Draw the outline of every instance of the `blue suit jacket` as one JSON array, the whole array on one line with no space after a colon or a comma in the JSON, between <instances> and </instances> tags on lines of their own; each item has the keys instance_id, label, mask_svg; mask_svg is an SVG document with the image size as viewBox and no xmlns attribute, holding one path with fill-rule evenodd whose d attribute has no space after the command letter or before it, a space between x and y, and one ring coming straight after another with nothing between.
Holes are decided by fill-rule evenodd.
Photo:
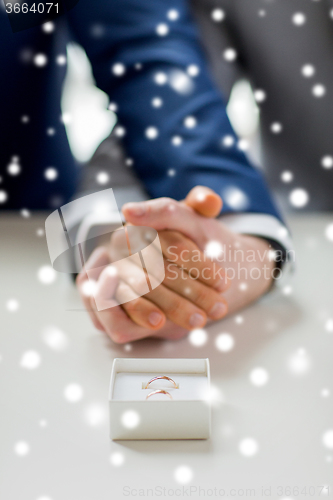
<instances>
[{"instance_id":1,"label":"blue suit jacket","mask_svg":"<svg viewBox=\"0 0 333 500\"><path fill-rule=\"evenodd\" d=\"M226 114L226 103L211 79L196 27L190 13L187 0L81 0L67 16L57 20L55 33L45 34L39 26L13 35L4 12L0 11L0 57L1 73L0 88L1 122L0 128L2 181L0 188L8 191L8 199L3 208L45 208L64 204L74 192L77 179L77 171L70 153L63 124L60 120L60 99L64 68L57 65L55 59L58 53L64 54L68 31L84 48L91 62L97 85L106 92L117 105L119 122L126 130L124 142L129 156L134 159L134 168L151 197L167 196L182 199L193 186L200 184L210 187L225 197L224 212L238 210L279 216L262 176L237 147L237 141ZM15 177L8 175L5 168L12 156L19 156L22 166L22 173ZM49 166L57 167L59 178L52 183L44 179L43 172ZM32 58L36 53L47 54L48 64L42 68L33 65ZM234 146L223 146L224 136L232 136L235 140ZM188 76L187 70L190 65L200 69L196 76ZM31 121L26 124L20 122L21 115L28 115ZM152 106L153 98L160 98L161 107ZM49 127L57 129L54 136L46 135ZM178 19L170 20L167 14L171 9L177 13L170 17ZM169 32L161 37L158 32Z\"/></svg>"}]
</instances>

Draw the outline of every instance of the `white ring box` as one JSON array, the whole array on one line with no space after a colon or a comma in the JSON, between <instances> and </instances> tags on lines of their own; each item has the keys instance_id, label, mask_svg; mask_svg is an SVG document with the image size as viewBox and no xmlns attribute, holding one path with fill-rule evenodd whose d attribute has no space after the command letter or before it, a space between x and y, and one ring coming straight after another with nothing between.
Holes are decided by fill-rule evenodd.
<instances>
[{"instance_id":1,"label":"white ring box","mask_svg":"<svg viewBox=\"0 0 333 500\"><path fill-rule=\"evenodd\" d=\"M123 440L209 439L211 432L210 377L209 359L142 359L116 358L113 363L109 393L110 437L114 440ZM165 375L176 381L177 388L168 380L157 380L150 384L148 389L144 388L152 377ZM164 394L156 394L147 399L147 395L156 390L167 390L173 399Z\"/></svg>"}]
</instances>

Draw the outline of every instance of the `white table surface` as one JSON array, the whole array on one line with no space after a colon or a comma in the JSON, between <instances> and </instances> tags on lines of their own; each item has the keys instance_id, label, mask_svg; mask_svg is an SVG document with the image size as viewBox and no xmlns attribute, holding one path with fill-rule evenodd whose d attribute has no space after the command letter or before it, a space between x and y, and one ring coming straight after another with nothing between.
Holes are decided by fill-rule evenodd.
<instances>
[{"instance_id":1,"label":"white table surface","mask_svg":"<svg viewBox=\"0 0 333 500\"><path fill-rule=\"evenodd\" d=\"M291 285L271 293L258 303L238 315L207 328L208 342L200 347L193 346L187 338L177 342L145 340L128 346L115 345L104 335L94 330L68 277L57 273L52 283L44 284L37 278L40 267L50 265L45 239L35 232L43 226L44 217L2 216L0 220L0 312L1 316L0 339L0 499L6 500L106 500L137 497L158 498L158 490L162 497L219 498L326 498L328 491L318 487L330 485L333 489L333 437L327 433L333 426L333 321L333 244L325 236L325 229L333 220L333 215L302 215L291 218L290 224L295 238L298 272ZM108 387L112 362L114 357L209 357L216 400L214 405L212 439L205 441L135 441L111 442L108 436ZM231 352L220 352L215 345L215 337L222 332L230 333L236 341ZM268 384L258 387L249 380L250 372L259 366L268 371ZM82 398L75 402L69 402L63 394L70 384L78 384L83 390ZM241 453L240 446L249 437L258 445L257 453L248 457Z\"/></svg>"}]
</instances>

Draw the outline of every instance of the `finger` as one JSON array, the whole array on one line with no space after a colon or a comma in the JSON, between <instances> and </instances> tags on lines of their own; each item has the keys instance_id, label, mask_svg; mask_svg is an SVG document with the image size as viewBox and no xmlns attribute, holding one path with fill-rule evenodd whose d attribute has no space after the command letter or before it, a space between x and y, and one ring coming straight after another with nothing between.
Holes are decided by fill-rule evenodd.
<instances>
[{"instance_id":1,"label":"finger","mask_svg":"<svg viewBox=\"0 0 333 500\"><path fill-rule=\"evenodd\" d=\"M163 285L185 299L191 302L206 313L212 319L220 319L227 314L227 302L213 288L200 283L197 279L192 278L186 271L169 262L164 261L165 269L165 276ZM142 270L138 267L134 265L125 265L125 263L119 263L118 269L119 275L122 279L130 288L127 292L127 296L124 292L121 298L121 303L134 299L142 293L145 277L142 276ZM137 324L149 327L146 317L144 323L137 321L135 317L137 314L134 310L132 318ZM155 295L151 293L145 293L145 298L155 303ZM167 308L167 294L165 294L165 301L160 308L168 315ZM159 283L155 280L154 276L150 275L151 288L155 288ZM119 293L116 294L119 301ZM127 310L125 304L122 305ZM187 321L187 327L190 327ZM193 311L194 314L198 311Z\"/></svg>"},{"instance_id":2,"label":"finger","mask_svg":"<svg viewBox=\"0 0 333 500\"><path fill-rule=\"evenodd\" d=\"M156 288L145 294L144 298L154 304L164 313L167 318L176 324L188 330L194 328L204 326L207 318L205 313L202 309L176 293L162 284L159 284ZM116 297L119 301L124 302L128 300L136 298L141 295L142 287L142 277L141 270L135 265L130 268L120 267L118 269L119 275L130 288L132 293L126 288L120 296L117 291ZM150 275L152 287L158 284L153 276ZM121 305L126 309L126 303ZM134 319L134 311L133 314L133 321Z\"/></svg>"},{"instance_id":3,"label":"finger","mask_svg":"<svg viewBox=\"0 0 333 500\"><path fill-rule=\"evenodd\" d=\"M165 278L163 283L166 287L195 304L205 312L209 318L215 320L223 318L227 314L228 310L227 302L217 291L193 278L187 273L175 265L170 263L166 265Z\"/></svg>"},{"instance_id":4,"label":"finger","mask_svg":"<svg viewBox=\"0 0 333 500\"><path fill-rule=\"evenodd\" d=\"M214 261L202 252L195 243L178 232L174 231L163 231L159 233L162 251L166 259L171 263L175 264L179 267L184 269L195 278L206 285L216 289L219 292L223 292L230 286L224 268L216 261Z\"/></svg>"},{"instance_id":5,"label":"finger","mask_svg":"<svg viewBox=\"0 0 333 500\"><path fill-rule=\"evenodd\" d=\"M92 306L91 299L91 294L89 291L89 287L85 287L85 283L89 283L89 279L81 281L82 282L77 284L81 299L94 325L96 329L100 330L101 331L105 331L103 326L100 321L99 321L95 312L96 307L94 303Z\"/></svg>"},{"instance_id":6,"label":"finger","mask_svg":"<svg viewBox=\"0 0 333 500\"><path fill-rule=\"evenodd\" d=\"M165 257L164 262L164 267L170 264L175 264L180 268L187 272L193 277L207 286L214 288L220 293L225 291L229 288L230 282L223 267L217 262L212 260L203 253L200 250L193 242L178 232L168 231L159 231L159 238L162 251ZM142 270L140 262L138 267L127 259L116 263L119 274L123 280L131 286L135 283L135 289L138 294L143 295L149 292L146 277ZM149 254L149 278L152 289L159 285L158 278L160 274L161 260L158 249L151 246ZM176 280L176 270L172 273Z\"/></svg>"},{"instance_id":7,"label":"finger","mask_svg":"<svg viewBox=\"0 0 333 500\"><path fill-rule=\"evenodd\" d=\"M201 247L206 243L206 239L202 230L202 222L206 223L207 219L199 215L191 208L170 198L161 198L142 202L125 204L122 209L124 215L127 221L135 225L152 227L158 230L168 229L181 232L194 241Z\"/></svg>"},{"instance_id":8,"label":"finger","mask_svg":"<svg viewBox=\"0 0 333 500\"><path fill-rule=\"evenodd\" d=\"M184 201L185 204L193 209L200 214L207 217L215 217L219 215L222 209L223 204L222 199L219 195L209 188L202 186L196 186L189 192Z\"/></svg>"},{"instance_id":9,"label":"finger","mask_svg":"<svg viewBox=\"0 0 333 500\"><path fill-rule=\"evenodd\" d=\"M138 297L134 290L126 283L121 282L118 287L116 293L116 298L133 322L140 326L153 330L157 330L164 326L166 319L165 314L152 302L142 297Z\"/></svg>"},{"instance_id":10,"label":"finger","mask_svg":"<svg viewBox=\"0 0 333 500\"><path fill-rule=\"evenodd\" d=\"M97 247L92 253L83 267L77 278L77 282L81 280L83 274L83 279L86 279L87 271L89 272L89 278L92 279L97 280L103 268L110 263L109 253L105 247Z\"/></svg>"},{"instance_id":11,"label":"finger","mask_svg":"<svg viewBox=\"0 0 333 500\"><path fill-rule=\"evenodd\" d=\"M188 330L195 328L201 328L206 324L207 316L203 310L188 300L180 296L162 284L144 296L145 298L157 305L165 314L167 318L177 325Z\"/></svg>"},{"instance_id":12,"label":"finger","mask_svg":"<svg viewBox=\"0 0 333 500\"><path fill-rule=\"evenodd\" d=\"M157 334L154 330L149 329L139 326L135 323L131 319L120 305L113 307L113 308L97 312L97 318L102 325L104 330L113 341L119 344L122 344L134 341Z\"/></svg>"},{"instance_id":13,"label":"finger","mask_svg":"<svg viewBox=\"0 0 333 500\"><path fill-rule=\"evenodd\" d=\"M107 309L113 307L118 304L114 297L116 289L118 285L119 281L118 273L116 267L112 264L108 264L110 265L104 267L98 278L95 289L94 298L95 304L97 310L102 310Z\"/></svg>"},{"instance_id":14,"label":"finger","mask_svg":"<svg viewBox=\"0 0 333 500\"><path fill-rule=\"evenodd\" d=\"M94 251L77 277L76 282L81 299L95 327L100 331L104 331L104 327L98 319L95 312L96 308L94 303L92 307L91 298L95 290L95 286L100 270L100 266L106 265L109 261L108 253L104 247L99 247ZM87 273L87 269L91 270L97 268L97 270L92 273L96 280L90 278Z\"/></svg>"}]
</instances>

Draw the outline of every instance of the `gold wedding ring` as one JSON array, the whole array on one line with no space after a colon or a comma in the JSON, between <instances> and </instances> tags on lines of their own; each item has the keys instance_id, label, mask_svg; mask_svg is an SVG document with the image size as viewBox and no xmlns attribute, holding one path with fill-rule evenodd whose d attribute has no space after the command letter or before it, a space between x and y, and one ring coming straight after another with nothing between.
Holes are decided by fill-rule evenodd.
<instances>
[{"instance_id":1,"label":"gold wedding ring","mask_svg":"<svg viewBox=\"0 0 333 500\"><path fill-rule=\"evenodd\" d=\"M174 380L167 376L158 376L154 377L150 380L149 381L145 387L145 389L148 389L149 386L153 381L158 380L166 380L172 382L172 383L175 388L179 388L178 387Z\"/></svg>"},{"instance_id":2,"label":"gold wedding ring","mask_svg":"<svg viewBox=\"0 0 333 500\"><path fill-rule=\"evenodd\" d=\"M163 394L167 395L170 399L173 399L170 393L167 391L159 389L149 393L146 397L146 399L147 399L152 396L158 394Z\"/></svg>"}]
</instances>

